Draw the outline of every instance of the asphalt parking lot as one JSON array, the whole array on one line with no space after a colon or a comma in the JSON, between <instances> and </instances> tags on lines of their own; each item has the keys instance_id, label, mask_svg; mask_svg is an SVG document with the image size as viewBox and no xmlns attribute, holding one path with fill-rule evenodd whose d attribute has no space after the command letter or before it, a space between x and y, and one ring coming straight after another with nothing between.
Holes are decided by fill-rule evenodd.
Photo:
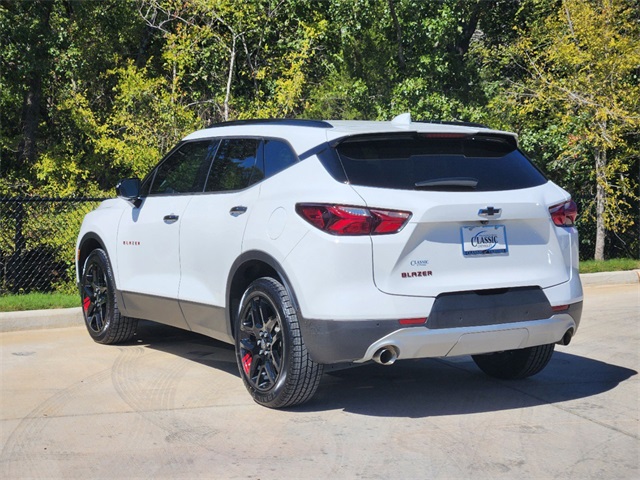
<instances>
[{"instance_id":1,"label":"asphalt parking lot","mask_svg":"<svg viewBox=\"0 0 640 480\"><path fill-rule=\"evenodd\" d=\"M536 377L516 382L500 381L483 376L469 357L398 362L390 367L374 365L325 374L317 396L303 407L279 412L254 405L237 374L232 348L205 337L149 323L142 325L135 343L122 346L95 345L82 326L0 333L0 477L6 479L33 478L124 478L290 479L341 478L352 479L511 478L638 479L640 447L639 406L640 285L586 286L583 322L570 347L558 347L548 367Z\"/></svg>"}]
</instances>

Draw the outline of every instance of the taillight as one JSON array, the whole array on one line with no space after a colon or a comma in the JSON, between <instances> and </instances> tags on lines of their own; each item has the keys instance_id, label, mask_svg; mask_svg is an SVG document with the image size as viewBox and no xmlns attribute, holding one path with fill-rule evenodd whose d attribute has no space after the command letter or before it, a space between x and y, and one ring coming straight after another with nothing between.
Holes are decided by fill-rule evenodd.
<instances>
[{"instance_id":1,"label":"taillight","mask_svg":"<svg viewBox=\"0 0 640 480\"><path fill-rule=\"evenodd\" d=\"M548 208L554 224L557 226L565 227L574 225L578 212L576 203L572 200Z\"/></svg>"},{"instance_id":2,"label":"taillight","mask_svg":"<svg viewBox=\"0 0 640 480\"><path fill-rule=\"evenodd\" d=\"M299 215L317 228L333 235L370 235L391 234L400 231L411 216L411 212L381 209L369 209L364 207L323 204L296 204L296 210Z\"/></svg>"}]
</instances>

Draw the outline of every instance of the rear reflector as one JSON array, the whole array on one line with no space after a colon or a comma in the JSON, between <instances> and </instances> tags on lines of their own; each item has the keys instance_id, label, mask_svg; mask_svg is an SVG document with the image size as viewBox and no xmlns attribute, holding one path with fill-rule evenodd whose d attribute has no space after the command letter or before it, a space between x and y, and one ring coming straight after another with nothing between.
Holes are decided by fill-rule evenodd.
<instances>
[{"instance_id":1,"label":"rear reflector","mask_svg":"<svg viewBox=\"0 0 640 480\"><path fill-rule=\"evenodd\" d=\"M317 228L330 234L344 236L393 234L401 230L411 216L411 212L380 209L369 209L364 207L324 204L296 204L296 211L301 217Z\"/></svg>"},{"instance_id":2,"label":"rear reflector","mask_svg":"<svg viewBox=\"0 0 640 480\"><path fill-rule=\"evenodd\" d=\"M400 325L421 325L426 323L427 319L427 318L422 317L424 318L417 318L399 319L398 321Z\"/></svg>"},{"instance_id":3,"label":"rear reflector","mask_svg":"<svg viewBox=\"0 0 640 480\"><path fill-rule=\"evenodd\" d=\"M552 311L555 312L565 311L569 309L569 305L559 305L557 306L552 306Z\"/></svg>"},{"instance_id":4,"label":"rear reflector","mask_svg":"<svg viewBox=\"0 0 640 480\"><path fill-rule=\"evenodd\" d=\"M572 200L549 207L549 211L554 224L561 227L574 226L576 218L578 214L576 203Z\"/></svg>"}]
</instances>

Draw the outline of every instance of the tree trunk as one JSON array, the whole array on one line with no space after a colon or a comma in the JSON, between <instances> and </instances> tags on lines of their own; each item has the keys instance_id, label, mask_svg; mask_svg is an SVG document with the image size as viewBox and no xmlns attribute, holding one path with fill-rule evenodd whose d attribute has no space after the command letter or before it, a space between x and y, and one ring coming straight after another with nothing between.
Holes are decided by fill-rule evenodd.
<instances>
[{"instance_id":1,"label":"tree trunk","mask_svg":"<svg viewBox=\"0 0 640 480\"><path fill-rule=\"evenodd\" d=\"M468 20L462 27L461 36L454 38L455 42L452 46L453 51L463 58L467 53L470 47L471 40L477 28L482 9L490 7L483 2L479 2L473 7ZM460 5L464 5L467 0L461 0Z\"/></svg>"},{"instance_id":2,"label":"tree trunk","mask_svg":"<svg viewBox=\"0 0 640 480\"><path fill-rule=\"evenodd\" d=\"M398 53L398 62L400 69L404 69L406 66L406 62L403 49L403 35L401 26L396 13L394 5L393 0L388 0L388 4L396 32L396 38Z\"/></svg>"},{"instance_id":3,"label":"tree trunk","mask_svg":"<svg viewBox=\"0 0 640 480\"><path fill-rule=\"evenodd\" d=\"M37 144L38 128L40 116L41 101L42 83L41 73L35 70L28 82L28 89L24 96L22 112L22 138L19 147L19 160L21 164L30 166L34 164L37 158Z\"/></svg>"},{"instance_id":4,"label":"tree trunk","mask_svg":"<svg viewBox=\"0 0 640 480\"><path fill-rule=\"evenodd\" d=\"M606 194L604 186L606 181L605 175L606 157L606 151L598 149L595 152L596 176L596 239L594 260L604 260L604 253L606 237L606 232L604 220L604 216L606 199Z\"/></svg>"},{"instance_id":5,"label":"tree trunk","mask_svg":"<svg viewBox=\"0 0 640 480\"><path fill-rule=\"evenodd\" d=\"M229 68L226 89L224 104L224 121L229 121L229 106L231 94L232 81L233 77L235 62L236 52L236 48L237 36L233 33L232 46L230 53Z\"/></svg>"},{"instance_id":6,"label":"tree trunk","mask_svg":"<svg viewBox=\"0 0 640 480\"><path fill-rule=\"evenodd\" d=\"M37 30L33 40L34 44L32 50L26 53L28 59L29 69L26 75L27 87L23 100L21 119L21 133L22 137L18 147L18 160L19 164L30 166L34 164L37 158L37 147L38 131L41 115L42 82L49 64L49 56L47 41L51 37L50 17L54 2L41 1L29 6L37 17Z\"/></svg>"}]
</instances>

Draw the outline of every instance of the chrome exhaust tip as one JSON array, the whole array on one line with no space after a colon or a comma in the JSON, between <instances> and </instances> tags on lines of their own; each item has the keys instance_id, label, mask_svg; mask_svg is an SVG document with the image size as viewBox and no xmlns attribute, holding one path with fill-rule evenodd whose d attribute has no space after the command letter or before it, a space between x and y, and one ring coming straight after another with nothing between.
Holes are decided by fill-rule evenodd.
<instances>
[{"instance_id":1,"label":"chrome exhaust tip","mask_svg":"<svg viewBox=\"0 0 640 480\"><path fill-rule=\"evenodd\" d=\"M393 346L387 346L381 348L374 354L373 359L376 363L383 365L392 365L397 360L398 356L398 349Z\"/></svg>"},{"instance_id":2,"label":"chrome exhaust tip","mask_svg":"<svg viewBox=\"0 0 640 480\"><path fill-rule=\"evenodd\" d=\"M574 334L574 330L575 329L571 328L570 329L566 331L566 332L560 341L557 342L559 345L566 346L570 343Z\"/></svg>"}]
</instances>

